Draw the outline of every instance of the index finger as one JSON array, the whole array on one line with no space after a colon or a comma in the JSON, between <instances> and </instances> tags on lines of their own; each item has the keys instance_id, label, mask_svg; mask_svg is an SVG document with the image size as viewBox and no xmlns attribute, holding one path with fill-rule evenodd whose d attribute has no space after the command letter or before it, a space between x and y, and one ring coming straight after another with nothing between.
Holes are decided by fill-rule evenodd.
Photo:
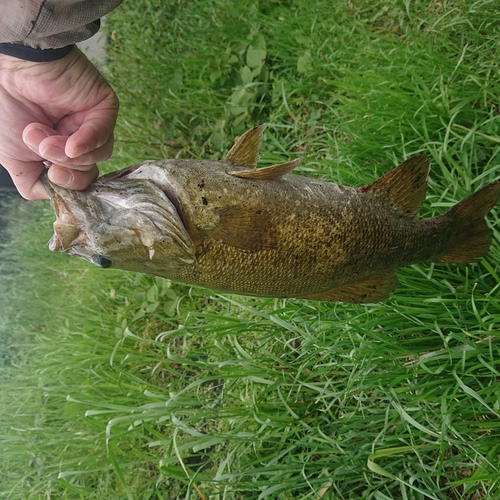
<instances>
[{"instance_id":1,"label":"index finger","mask_svg":"<svg viewBox=\"0 0 500 500\"><path fill-rule=\"evenodd\" d=\"M66 143L65 152L69 158L76 158L83 155L87 155L95 150L102 150L104 146L111 144L111 151L113 142L113 133L116 122L118 111L118 102L115 97L103 102L89 110L79 112L66 116L58 123L57 128L59 133L69 136Z\"/></svg>"}]
</instances>

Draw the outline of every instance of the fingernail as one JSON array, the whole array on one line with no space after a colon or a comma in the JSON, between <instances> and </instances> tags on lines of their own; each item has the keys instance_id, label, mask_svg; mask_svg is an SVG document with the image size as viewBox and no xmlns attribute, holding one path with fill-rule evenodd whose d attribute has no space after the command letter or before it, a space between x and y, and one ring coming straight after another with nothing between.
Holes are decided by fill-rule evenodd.
<instances>
[{"instance_id":1,"label":"fingernail","mask_svg":"<svg viewBox=\"0 0 500 500\"><path fill-rule=\"evenodd\" d=\"M89 152L90 150L89 146L87 144L83 144L74 148L71 152L69 156L69 158L76 158L80 156Z\"/></svg>"},{"instance_id":2,"label":"fingernail","mask_svg":"<svg viewBox=\"0 0 500 500\"><path fill-rule=\"evenodd\" d=\"M60 168L53 172L49 169L48 175L51 182L62 187L68 187L73 183L74 179L74 175L72 171L73 170Z\"/></svg>"},{"instance_id":3,"label":"fingernail","mask_svg":"<svg viewBox=\"0 0 500 500\"><path fill-rule=\"evenodd\" d=\"M49 159L57 163L63 162L67 160L68 158L63 149L53 145L48 145L44 150L39 153L42 158Z\"/></svg>"}]
</instances>

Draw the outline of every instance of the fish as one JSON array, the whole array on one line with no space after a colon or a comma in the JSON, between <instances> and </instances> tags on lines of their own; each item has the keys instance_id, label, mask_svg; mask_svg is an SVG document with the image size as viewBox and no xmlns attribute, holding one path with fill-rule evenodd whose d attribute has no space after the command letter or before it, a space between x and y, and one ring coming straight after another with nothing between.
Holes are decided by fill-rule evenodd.
<instances>
[{"instance_id":1,"label":"fish","mask_svg":"<svg viewBox=\"0 0 500 500\"><path fill-rule=\"evenodd\" d=\"M196 159L151 160L101 176L85 191L73 191L54 185L44 173L41 178L55 213L54 234L48 244L49 249L76 256L103 268L116 268L158 276L178 282L226 293L254 296L354 303L370 303L385 300L399 284L395 272L398 268L425 261L464 264L479 261L489 250L492 232L485 219L500 197L500 179L493 181L440 215L428 218L415 217L425 199L430 162L424 155L414 155L372 183L356 188L291 173L301 158L275 165L256 168L265 125L259 125L241 135L223 161Z\"/></svg>"}]
</instances>

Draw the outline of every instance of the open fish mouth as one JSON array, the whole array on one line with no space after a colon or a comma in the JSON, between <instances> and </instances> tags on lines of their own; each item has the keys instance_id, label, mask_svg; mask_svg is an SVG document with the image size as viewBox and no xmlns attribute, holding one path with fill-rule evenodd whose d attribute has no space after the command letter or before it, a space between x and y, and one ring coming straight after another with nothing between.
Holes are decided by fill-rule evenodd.
<instances>
[{"instance_id":1,"label":"open fish mouth","mask_svg":"<svg viewBox=\"0 0 500 500\"><path fill-rule=\"evenodd\" d=\"M82 230L84 221L77 218L73 210L69 208L67 203L61 195L58 188L49 180L45 170L40 178L46 190L56 215L56 220L54 223L54 234L48 244L50 251L66 251L72 247L85 244L85 234ZM70 197L72 192L67 190Z\"/></svg>"},{"instance_id":2,"label":"open fish mouth","mask_svg":"<svg viewBox=\"0 0 500 500\"><path fill-rule=\"evenodd\" d=\"M48 244L50 251L59 250L84 259L100 267L123 267L146 272L153 261L168 261L165 265L175 268L193 261L194 255L194 245L185 227L178 209L179 204L171 189L159 186L147 179L128 176L139 167L132 168L106 175L98 179L85 191L70 190L54 185L48 178L46 172L42 173L41 180L47 192L56 216L54 224L54 234Z\"/></svg>"}]
</instances>

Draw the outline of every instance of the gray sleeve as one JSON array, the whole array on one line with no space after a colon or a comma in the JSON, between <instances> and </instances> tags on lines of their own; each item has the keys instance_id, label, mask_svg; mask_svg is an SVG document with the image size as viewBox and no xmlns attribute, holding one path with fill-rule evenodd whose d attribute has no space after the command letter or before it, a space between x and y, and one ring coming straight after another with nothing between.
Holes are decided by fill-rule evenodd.
<instances>
[{"instance_id":1,"label":"gray sleeve","mask_svg":"<svg viewBox=\"0 0 500 500\"><path fill-rule=\"evenodd\" d=\"M91 37L99 28L99 19L122 3L123 0L0 0L0 6L2 13L0 17L0 43L9 43L23 45L37 49L56 49L79 42Z\"/></svg>"}]
</instances>

